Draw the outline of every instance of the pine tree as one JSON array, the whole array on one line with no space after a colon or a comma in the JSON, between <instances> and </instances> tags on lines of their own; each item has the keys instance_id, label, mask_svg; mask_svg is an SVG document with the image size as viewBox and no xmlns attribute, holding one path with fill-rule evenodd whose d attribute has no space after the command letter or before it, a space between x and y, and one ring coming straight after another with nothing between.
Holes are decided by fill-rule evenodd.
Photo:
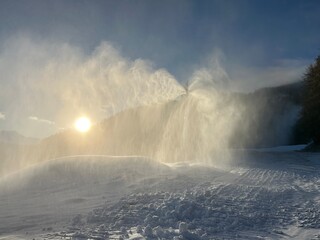
<instances>
[{"instance_id":1,"label":"pine tree","mask_svg":"<svg viewBox=\"0 0 320 240\"><path fill-rule=\"evenodd\" d=\"M307 139L312 140L315 145L318 146L320 145L320 55L316 59L315 63L310 65L307 70L305 74L304 79L305 88L304 97L301 114L298 124L300 130Z\"/></svg>"}]
</instances>

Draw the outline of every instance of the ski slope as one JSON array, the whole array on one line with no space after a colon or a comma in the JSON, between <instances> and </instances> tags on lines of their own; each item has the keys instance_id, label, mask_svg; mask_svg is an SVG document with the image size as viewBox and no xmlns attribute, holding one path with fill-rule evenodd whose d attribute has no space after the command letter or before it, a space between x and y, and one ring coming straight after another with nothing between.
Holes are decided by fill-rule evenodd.
<instances>
[{"instance_id":1,"label":"ski slope","mask_svg":"<svg viewBox=\"0 0 320 240\"><path fill-rule=\"evenodd\" d=\"M163 164L141 157L78 156L53 160L34 166L1 179L0 188L0 239L146 239L320 239L320 155L316 153L309 153L268 149L263 151L254 151L234 150L234 160L223 167L217 168L213 166L190 163Z\"/></svg>"}]
</instances>

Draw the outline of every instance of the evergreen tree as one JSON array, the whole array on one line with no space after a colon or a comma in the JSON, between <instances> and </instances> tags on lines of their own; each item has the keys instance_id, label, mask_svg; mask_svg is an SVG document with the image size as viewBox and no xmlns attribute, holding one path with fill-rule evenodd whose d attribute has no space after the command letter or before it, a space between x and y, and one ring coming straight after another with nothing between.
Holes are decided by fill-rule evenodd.
<instances>
[{"instance_id":1,"label":"evergreen tree","mask_svg":"<svg viewBox=\"0 0 320 240\"><path fill-rule=\"evenodd\" d=\"M301 114L298 124L299 131L306 139L313 140L313 142L316 146L320 146L320 55L316 59L315 63L311 64L308 68L305 74L304 79L305 88Z\"/></svg>"}]
</instances>

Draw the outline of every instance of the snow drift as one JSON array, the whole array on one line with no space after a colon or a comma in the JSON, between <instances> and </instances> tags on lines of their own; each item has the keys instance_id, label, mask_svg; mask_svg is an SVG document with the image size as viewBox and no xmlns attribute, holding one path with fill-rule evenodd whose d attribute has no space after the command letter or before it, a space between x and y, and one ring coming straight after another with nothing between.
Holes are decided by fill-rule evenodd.
<instances>
[{"instance_id":1,"label":"snow drift","mask_svg":"<svg viewBox=\"0 0 320 240\"><path fill-rule=\"evenodd\" d=\"M84 156L73 156L50 160L19 170L0 179L0 194L10 191L15 191L21 189L25 191L47 189L58 188L62 185L67 186L68 184L74 187L83 184L89 185L101 182L108 182L114 180L124 181L126 183L131 183L136 180L152 175L164 174L165 172L169 171L169 167L148 158L136 156L129 157L98 156Z\"/></svg>"}]
</instances>

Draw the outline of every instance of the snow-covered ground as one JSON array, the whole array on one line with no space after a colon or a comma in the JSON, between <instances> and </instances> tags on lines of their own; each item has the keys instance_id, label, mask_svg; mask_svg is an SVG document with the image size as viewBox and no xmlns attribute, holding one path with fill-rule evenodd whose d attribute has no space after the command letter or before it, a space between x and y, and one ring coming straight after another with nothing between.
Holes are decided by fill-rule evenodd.
<instances>
[{"instance_id":1,"label":"snow-covered ground","mask_svg":"<svg viewBox=\"0 0 320 240\"><path fill-rule=\"evenodd\" d=\"M193 163L162 164L143 157L125 157L79 156L58 159L42 163L7 176L0 181L0 239L181 239L320 239L320 154L316 153L295 152L290 150L282 151L268 149L268 151L253 151L235 150L233 160L223 167L217 168L212 165Z\"/></svg>"}]
</instances>

